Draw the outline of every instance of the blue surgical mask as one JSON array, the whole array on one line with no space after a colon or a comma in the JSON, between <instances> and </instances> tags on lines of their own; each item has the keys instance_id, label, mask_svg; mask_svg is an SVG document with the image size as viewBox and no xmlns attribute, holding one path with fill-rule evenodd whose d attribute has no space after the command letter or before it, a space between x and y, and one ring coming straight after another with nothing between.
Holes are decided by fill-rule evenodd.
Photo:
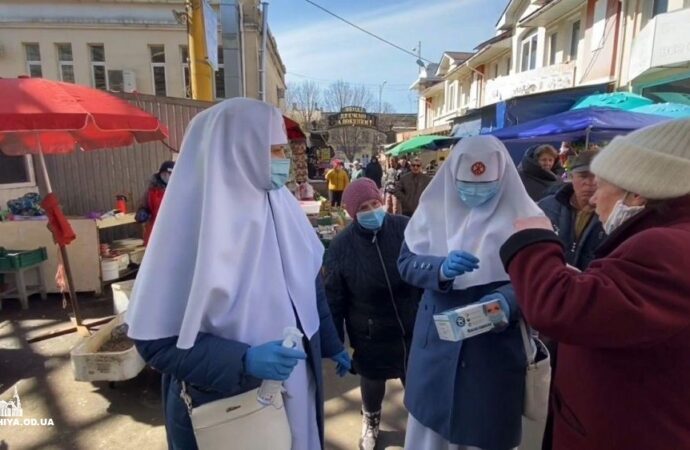
<instances>
[{"instance_id":1,"label":"blue surgical mask","mask_svg":"<svg viewBox=\"0 0 690 450\"><path fill-rule=\"evenodd\" d=\"M371 231L375 231L381 228L383 223L386 216L386 212L382 206L378 208L370 211L365 211L357 213L357 222L364 228Z\"/></svg>"},{"instance_id":2,"label":"blue surgical mask","mask_svg":"<svg viewBox=\"0 0 690 450\"><path fill-rule=\"evenodd\" d=\"M456 188L461 199L468 207L473 208L481 205L487 202L496 195L500 188L499 181L487 182L480 183L474 182L456 181Z\"/></svg>"},{"instance_id":3,"label":"blue surgical mask","mask_svg":"<svg viewBox=\"0 0 690 450\"><path fill-rule=\"evenodd\" d=\"M271 181L272 189L275 190L282 188L286 183L289 177L290 171L290 159L271 159Z\"/></svg>"}]
</instances>

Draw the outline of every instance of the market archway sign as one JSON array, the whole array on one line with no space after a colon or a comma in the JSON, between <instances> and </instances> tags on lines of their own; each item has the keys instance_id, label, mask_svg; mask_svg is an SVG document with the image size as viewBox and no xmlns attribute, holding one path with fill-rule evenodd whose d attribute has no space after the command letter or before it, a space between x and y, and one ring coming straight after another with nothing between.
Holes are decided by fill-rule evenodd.
<instances>
[{"instance_id":1,"label":"market archway sign","mask_svg":"<svg viewBox=\"0 0 690 450\"><path fill-rule=\"evenodd\" d=\"M329 128L352 127L359 127L377 129L377 121L378 117L374 114L367 113L366 109L361 107L351 106L342 108L340 112L332 115L328 116L328 124Z\"/></svg>"}]
</instances>

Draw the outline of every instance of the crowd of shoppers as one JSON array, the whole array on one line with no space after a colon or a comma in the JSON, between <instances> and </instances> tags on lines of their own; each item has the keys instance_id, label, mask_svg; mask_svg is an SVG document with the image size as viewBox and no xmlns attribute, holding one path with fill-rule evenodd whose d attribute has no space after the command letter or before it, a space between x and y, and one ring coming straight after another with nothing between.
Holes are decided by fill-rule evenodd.
<instances>
[{"instance_id":1,"label":"crowd of shoppers","mask_svg":"<svg viewBox=\"0 0 690 450\"><path fill-rule=\"evenodd\" d=\"M189 415L202 405L255 392L266 380L283 382L283 399L289 430L284 449L325 449L321 360L333 359L337 375L358 374L362 401L361 449L373 450L378 442L386 380L401 379L405 388L405 405L409 413L404 447L409 450L511 450L522 446L527 374L537 335L549 342L555 373L543 448L557 450L690 449L690 301L690 120L672 120L619 137L600 150L590 149L569 156L566 182L556 148L545 144L528 150L517 169L503 143L488 135L461 139L431 178L423 173L420 159L387 160L385 171L375 155L363 169L365 175L352 181L339 161L327 175L332 204L344 207L353 221L332 240L327 255L295 198L284 186L291 169L283 148L287 141L280 111L250 99L230 99L201 112L190 124L173 177L166 181L167 200L161 206L126 316L130 334L144 359L163 374L167 439L171 449L197 449L197 427ZM496 318L491 332L453 341L441 337L434 317L455 308L488 304ZM292 349L280 345L284 328L295 327L305 336ZM264 423L260 429L267 434L274 423Z\"/></svg>"}]
</instances>

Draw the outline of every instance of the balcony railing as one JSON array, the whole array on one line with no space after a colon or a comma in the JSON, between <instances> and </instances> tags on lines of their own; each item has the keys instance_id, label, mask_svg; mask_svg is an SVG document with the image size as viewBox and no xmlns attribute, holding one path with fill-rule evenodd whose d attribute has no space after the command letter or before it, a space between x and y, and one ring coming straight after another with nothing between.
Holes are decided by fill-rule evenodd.
<instances>
[{"instance_id":1,"label":"balcony railing","mask_svg":"<svg viewBox=\"0 0 690 450\"><path fill-rule=\"evenodd\" d=\"M631 53L628 79L633 80L651 69L664 67L668 68L678 66L685 66L690 60L690 18L690 7L676 11L660 14L650 20L634 39Z\"/></svg>"},{"instance_id":2,"label":"balcony railing","mask_svg":"<svg viewBox=\"0 0 690 450\"><path fill-rule=\"evenodd\" d=\"M576 66L574 62L570 62L549 66L512 75L500 77L486 81L484 96L484 106L512 98L526 95L557 90L573 87L575 84L575 70Z\"/></svg>"}]
</instances>

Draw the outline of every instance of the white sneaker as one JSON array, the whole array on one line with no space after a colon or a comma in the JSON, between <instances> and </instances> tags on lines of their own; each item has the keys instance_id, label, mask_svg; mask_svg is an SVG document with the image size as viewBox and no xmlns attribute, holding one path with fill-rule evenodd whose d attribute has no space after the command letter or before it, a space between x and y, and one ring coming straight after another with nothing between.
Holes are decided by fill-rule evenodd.
<instances>
[{"instance_id":1,"label":"white sneaker","mask_svg":"<svg viewBox=\"0 0 690 450\"><path fill-rule=\"evenodd\" d=\"M378 439L381 416L381 411L370 413L362 411L362 430L360 442L360 450L375 450L377 440Z\"/></svg>"}]
</instances>

